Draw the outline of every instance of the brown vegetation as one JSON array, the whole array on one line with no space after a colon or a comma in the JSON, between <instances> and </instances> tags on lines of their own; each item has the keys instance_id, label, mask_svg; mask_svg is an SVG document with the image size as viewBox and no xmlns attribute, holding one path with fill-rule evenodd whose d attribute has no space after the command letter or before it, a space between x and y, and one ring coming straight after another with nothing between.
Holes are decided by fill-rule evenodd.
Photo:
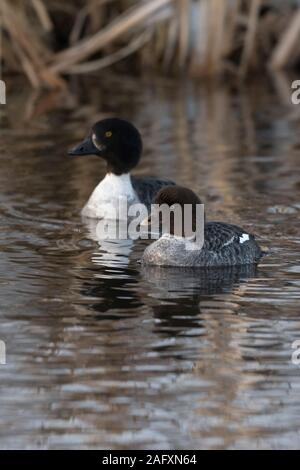
<instances>
[{"instance_id":1,"label":"brown vegetation","mask_svg":"<svg viewBox=\"0 0 300 470\"><path fill-rule=\"evenodd\" d=\"M64 2L57 0L1 0L1 14L2 44L1 57L5 70L25 73L33 87L64 87L64 75L96 72L131 56L135 59L128 62L128 68L133 64L141 70L152 68L166 74L184 73L191 76L217 76L225 73L244 78L251 70L269 66L273 68L283 68L300 63L300 9L291 1L259 0L71 0Z\"/></svg>"}]
</instances>

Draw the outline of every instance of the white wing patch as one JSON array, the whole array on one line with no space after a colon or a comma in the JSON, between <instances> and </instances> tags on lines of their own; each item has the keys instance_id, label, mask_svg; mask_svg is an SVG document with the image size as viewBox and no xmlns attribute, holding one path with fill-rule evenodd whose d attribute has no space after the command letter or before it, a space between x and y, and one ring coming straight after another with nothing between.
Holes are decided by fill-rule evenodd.
<instances>
[{"instance_id":1,"label":"white wing patch","mask_svg":"<svg viewBox=\"0 0 300 470\"><path fill-rule=\"evenodd\" d=\"M243 233L242 236L239 237L239 243L243 244L245 242L249 240L249 235L245 233Z\"/></svg>"},{"instance_id":2,"label":"white wing patch","mask_svg":"<svg viewBox=\"0 0 300 470\"><path fill-rule=\"evenodd\" d=\"M235 236L232 237L232 238L223 244L223 248L225 246L231 245L229 244L233 243L233 242L235 238Z\"/></svg>"}]
</instances>

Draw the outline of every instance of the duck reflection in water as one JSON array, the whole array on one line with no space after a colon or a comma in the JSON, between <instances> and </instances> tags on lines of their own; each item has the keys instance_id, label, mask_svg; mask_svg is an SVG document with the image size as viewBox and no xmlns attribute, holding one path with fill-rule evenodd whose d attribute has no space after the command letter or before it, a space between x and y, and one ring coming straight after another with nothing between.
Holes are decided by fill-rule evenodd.
<instances>
[{"instance_id":1,"label":"duck reflection in water","mask_svg":"<svg viewBox=\"0 0 300 470\"><path fill-rule=\"evenodd\" d=\"M171 268L155 266L142 266L141 271L144 287L143 291L147 292L147 298L146 303L151 306L156 318L172 329L172 334L178 333L178 327L202 327L199 324L199 313L201 313L201 303L209 299L218 294L229 294L235 286L236 287L250 279L256 277L257 267L253 265L246 265L242 266L232 266L213 268L205 268L196 270L191 268Z\"/></svg>"},{"instance_id":2,"label":"duck reflection in water","mask_svg":"<svg viewBox=\"0 0 300 470\"><path fill-rule=\"evenodd\" d=\"M94 264L108 267L122 267L129 265L129 258L133 248L134 241L129 238L118 238L117 234L123 232L127 233L128 221L115 221L115 226L105 219L100 219L100 220L84 217L83 216L82 220L88 232L89 237L98 243L100 250L93 254L92 261Z\"/></svg>"}]
</instances>

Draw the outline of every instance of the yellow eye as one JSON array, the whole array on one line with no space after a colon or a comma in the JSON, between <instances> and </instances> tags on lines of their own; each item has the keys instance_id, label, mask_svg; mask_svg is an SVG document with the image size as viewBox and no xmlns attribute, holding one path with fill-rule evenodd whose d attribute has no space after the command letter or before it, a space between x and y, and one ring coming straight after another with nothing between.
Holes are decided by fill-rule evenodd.
<instances>
[{"instance_id":1,"label":"yellow eye","mask_svg":"<svg viewBox=\"0 0 300 470\"><path fill-rule=\"evenodd\" d=\"M112 136L112 132L111 131L107 131L106 133L105 131L105 137L109 137L108 138Z\"/></svg>"}]
</instances>

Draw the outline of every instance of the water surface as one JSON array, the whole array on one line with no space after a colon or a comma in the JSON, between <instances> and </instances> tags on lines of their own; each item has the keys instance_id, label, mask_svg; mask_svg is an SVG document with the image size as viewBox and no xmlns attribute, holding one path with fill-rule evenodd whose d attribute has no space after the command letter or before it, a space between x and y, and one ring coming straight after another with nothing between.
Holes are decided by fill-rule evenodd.
<instances>
[{"instance_id":1,"label":"water surface","mask_svg":"<svg viewBox=\"0 0 300 470\"><path fill-rule=\"evenodd\" d=\"M283 79L250 84L242 88L223 85L218 86L104 76L84 82L73 81L69 94L51 93L39 97L15 78L8 86L8 105L1 107L0 205L1 287L0 339L6 342L7 364L0 366L0 445L1 449L24 448L59 449L98 448L103 449L300 448L300 366L292 363L292 343L300 338L300 172L300 108L289 104L289 82ZM270 252L258 269L227 269L208 274L194 271L143 269L138 263L146 242L99 243L92 226L81 220L80 211L91 191L104 174L104 163L95 157L69 159L66 150L82 138L93 121L112 114L134 121L144 137L144 156L135 173L169 177L195 190L205 202L207 217L239 224L257 234L261 244L269 248Z\"/></svg>"}]
</instances>

